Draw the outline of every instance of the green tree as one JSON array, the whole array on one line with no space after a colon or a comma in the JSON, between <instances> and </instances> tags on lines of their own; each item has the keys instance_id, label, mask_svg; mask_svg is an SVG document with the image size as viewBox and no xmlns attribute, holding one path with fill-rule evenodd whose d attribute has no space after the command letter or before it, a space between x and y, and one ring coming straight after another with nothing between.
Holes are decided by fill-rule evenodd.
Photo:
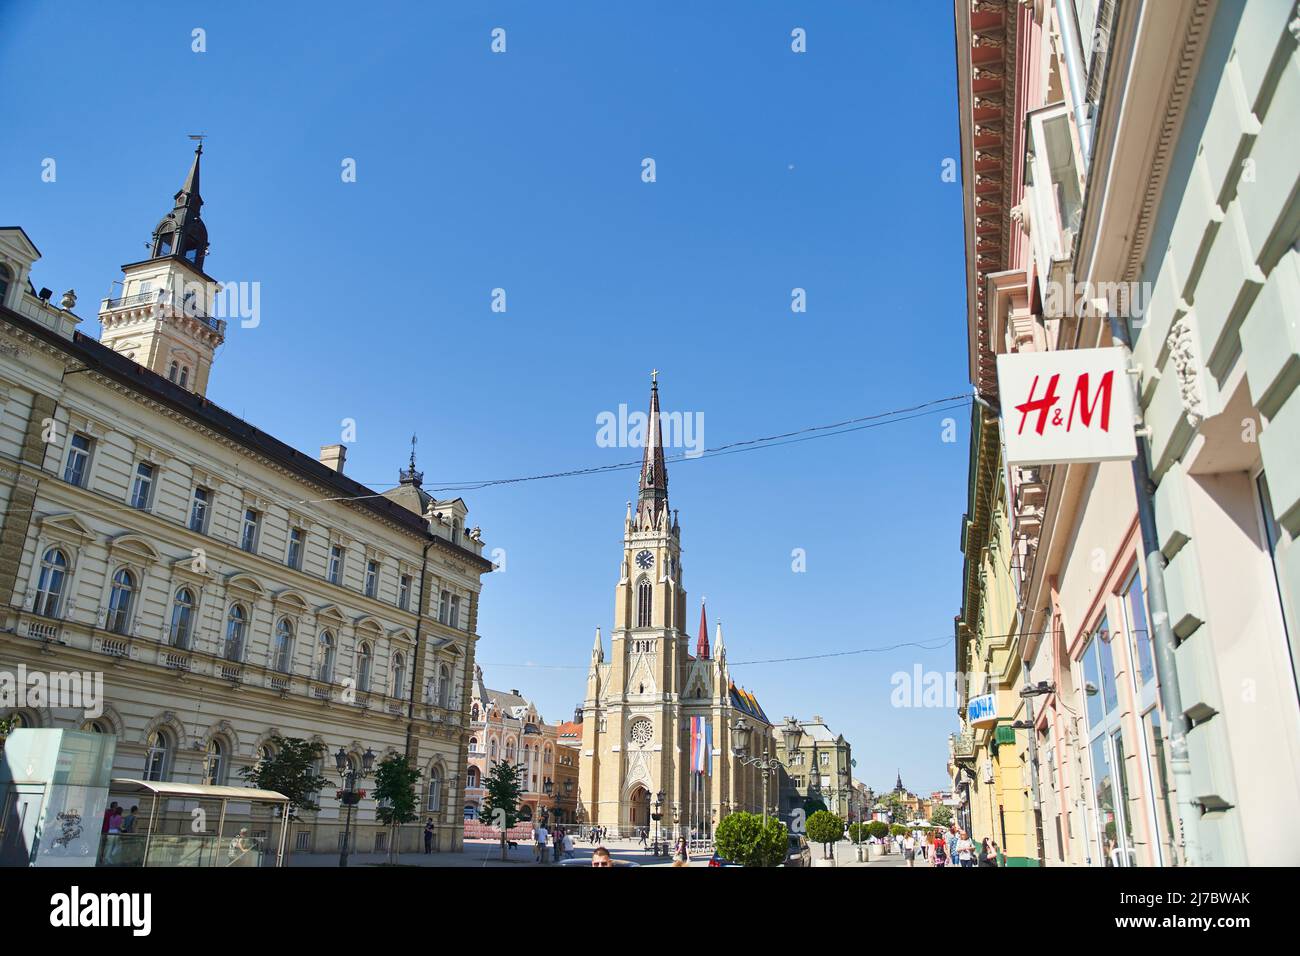
<instances>
[{"instance_id":1,"label":"green tree","mask_svg":"<svg viewBox=\"0 0 1300 956\"><path fill-rule=\"evenodd\" d=\"M823 844L823 852L824 858L830 858L830 846L844 837L844 822L840 817L824 810L813 813L807 820L807 835L810 840Z\"/></svg>"},{"instance_id":2,"label":"green tree","mask_svg":"<svg viewBox=\"0 0 1300 956\"><path fill-rule=\"evenodd\" d=\"M870 823L850 823L848 829L848 835L850 840L855 843L865 842L871 836Z\"/></svg>"},{"instance_id":3,"label":"green tree","mask_svg":"<svg viewBox=\"0 0 1300 956\"><path fill-rule=\"evenodd\" d=\"M378 800L377 815L381 823L389 826L389 862L395 862L397 838L396 834L398 825L410 823L417 819L416 807L417 803L416 786L423 773L411 765L405 755L390 754L379 763L375 775L375 785L372 795Z\"/></svg>"},{"instance_id":4,"label":"green tree","mask_svg":"<svg viewBox=\"0 0 1300 956\"><path fill-rule=\"evenodd\" d=\"M946 828L950 825L953 819L953 814L951 808L942 804L938 804L933 810L931 814L930 821L933 826Z\"/></svg>"},{"instance_id":5,"label":"green tree","mask_svg":"<svg viewBox=\"0 0 1300 956\"><path fill-rule=\"evenodd\" d=\"M486 794L479 816L491 825L500 829L502 861L508 859L508 830L520 820L519 803L522 792L522 778L523 764L510 764L501 760L492 766L483 783Z\"/></svg>"},{"instance_id":6,"label":"green tree","mask_svg":"<svg viewBox=\"0 0 1300 956\"><path fill-rule=\"evenodd\" d=\"M814 797L806 799L803 806L805 818L810 817L815 813L828 810L828 807L822 799L818 797Z\"/></svg>"},{"instance_id":7,"label":"green tree","mask_svg":"<svg viewBox=\"0 0 1300 956\"><path fill-rule=\"evenodd\" d=\"M275 735L269 741L271 756L251 767L240 768L239 773L250 787L278 792L289 798L287 810L289 818L293 818L298 810L319 811L317 798L321 789L332 781L317 772L316 765L326 756L324 743L311 742L298 738L288 738Z\"/></svg>"},{"instance_id":8,"label":"green tree","mask_svg":"<svg viewBox=\"0 0 1300 956\"><path fill-rule=\"evenodd\" d=\"M909 832L909 828L905 825L897 823L890 825L889 832L891 836L904 836Z\"/></svg>"},{"instance_id":9,"label":"green tree","mask_svg":"<svg viewBox=\"0 0 1300 956\"><path fill-rule=\"evenodd\" d=\"M723 858L746 867L775 867L785 860L788 844L788 830L785 824L774 817L769 817L764 825L763 816L738 810L729 814L719 823L715 835L716 850Z\"/></svg>"},{"instance_id":10,"label":"green tree","mask_svg":"<svg viewBox=\"0 0 1300 956\"><path fill-rule=\"evenodd\" d=\"M866 828L868 837L874 837L878 840L883 839L889 835L889 825L883 821L875 820L866 824Z\"/></svg>"}]
</instances>

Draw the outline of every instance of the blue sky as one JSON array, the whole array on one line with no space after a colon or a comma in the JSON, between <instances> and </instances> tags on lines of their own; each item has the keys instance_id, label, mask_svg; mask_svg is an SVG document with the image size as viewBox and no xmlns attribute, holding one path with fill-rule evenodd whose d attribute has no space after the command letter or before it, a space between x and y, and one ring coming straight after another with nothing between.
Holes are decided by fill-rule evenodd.
<instances>
[{"instance_id":1,"label":"blue sky","mask_svg":"<svg viewBox=\"0 0 1300 956\"><path fill-rule=\"evenodd\" d=\"M951 4L923 3L508 4L133 4L0 2L0 85L10 106L0 158L0 222L23 225L42 252L35 284L79 292L84 331L97 334L96 305L169 207L190 160L188 133L207 133L202 185L215 279L261 283L261 326L231 331L214 368L208 397L307 452L339 439L341 419L358 421L346 471L378 488L393 485L415 430L427 487L609 464L637 454L596 445L598 414L647 404L649 369L659 368L664 409L702 414L709 447L865 415L967 391L960 184L941 180L943 159L958 155ZM764 450L670 464L670 498L681 517L692 622L702 594L724 627L733 663L949 638L960 601L959 525L965 502L968 414L957 410L957 442L942 442L941 415ZM550 719L567 719L582 696L593 627L609 631L625 503L635 493L635 471L466 491L472 519L508 563L485 583L478 655L490 685L530 694ZM819 714L853 742L860 780L891 787L897 767L913 789L941 788L952 710L891 708L891 673L953 667L951 646L732 668L772 716ZM807 289L807 313L790 312L792 288ZM790 51L793 28L807 30L807 54ZM491 312L491 289L506 289L507 313ZM494 27L506 29L506 53L489 50ZM642 158L655 159L657 182L641 182ZM206 30L207 53L191 51L193 29ZM57 160L57 181L41 182L44 158ZM343 159L356 159L357 182L341 181ZM807 571L791 571L792 549L806 550Z\"/></svg>"}]
</instances>

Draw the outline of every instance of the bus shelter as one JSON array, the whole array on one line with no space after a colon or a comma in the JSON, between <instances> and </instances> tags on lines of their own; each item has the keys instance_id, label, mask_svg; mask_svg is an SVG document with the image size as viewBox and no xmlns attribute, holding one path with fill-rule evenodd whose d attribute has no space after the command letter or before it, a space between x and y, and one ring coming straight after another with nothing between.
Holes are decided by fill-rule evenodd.
<instances>
[{"instance_id":1,"label":"bus shelter","mask_svg":"<svg viewBox=\"0 0 1300 956\"><path fill-rule=\"evenodd\" d=\"M288 831L288 798L279 792L244 787L112 778L107 804L116 803L127 822L102 835L97 866L105 867L282 867ZM240 812L232 814L230 805L236 804Z\"/></svg>"}]
</instances>

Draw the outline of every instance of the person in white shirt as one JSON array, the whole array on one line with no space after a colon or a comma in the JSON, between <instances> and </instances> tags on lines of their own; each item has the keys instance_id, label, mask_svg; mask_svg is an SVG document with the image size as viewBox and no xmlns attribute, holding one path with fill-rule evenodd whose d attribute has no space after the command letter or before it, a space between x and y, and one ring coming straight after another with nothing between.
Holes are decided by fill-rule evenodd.
<instances>
[{"instance_id":1,"label":"person in white shirt","mask_svg":"<svg viewBox=\"0 0 1300 956\"><path fill-rule=\"evenodd\" d=\"M547 847L549 839L549 834L545 826L539 824L534 831L536 863L546 863Z\"/></svg>"},{"instance_id":2,"label":"person in white shirt","mask_svg":"<svg viewBox=\"0 0 1300 956\"><path fill-rule=\"evenodd\" d=\"M913 834L909 831L903 838L903 847L905 859L909 868L914 866L915 850L915 840Z\"/></svg>"},{"instance_id":3,"label":"person in white shirt","mask_svg":"<svg viewBox=\"0 0 1300 956\"><path fill-rule=\"evenodd\" d=\"M956 848L957 856L959 863L962 868L968 868L972 867L974 862L973 845L967 834L964 830L959 830Z\"/></svg>"}]
</instances>

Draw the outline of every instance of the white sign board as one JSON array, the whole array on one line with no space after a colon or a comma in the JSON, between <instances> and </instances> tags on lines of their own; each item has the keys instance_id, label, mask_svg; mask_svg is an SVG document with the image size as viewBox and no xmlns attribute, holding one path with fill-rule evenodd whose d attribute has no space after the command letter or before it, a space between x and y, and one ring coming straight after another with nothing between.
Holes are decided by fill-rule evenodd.
<instances>
[{"instance_id":1,"label":"white sign board","mask_svg":"<svg viewBox=\"0 0 1300 956\"><path fill-rule=\"evenodd\" d=\"M997 359L998 379L1007 464L1028 466L1050 464L1130 460L1136 456L1132 388L1128 380L1123 349L1116 347L998 355Z\"/></svg>"},{"instance_id":2,"label":"white sign board","mask_svg":"<svg viewBox=\"0 0 1300 956\"><path fill-rule=\"evenodd\" d=\"M996 696L991 694L971 698L967 707L967 721L973 727L979 728L996 724L998 720L996 701Z\"/></svg>"}]
</instances>

